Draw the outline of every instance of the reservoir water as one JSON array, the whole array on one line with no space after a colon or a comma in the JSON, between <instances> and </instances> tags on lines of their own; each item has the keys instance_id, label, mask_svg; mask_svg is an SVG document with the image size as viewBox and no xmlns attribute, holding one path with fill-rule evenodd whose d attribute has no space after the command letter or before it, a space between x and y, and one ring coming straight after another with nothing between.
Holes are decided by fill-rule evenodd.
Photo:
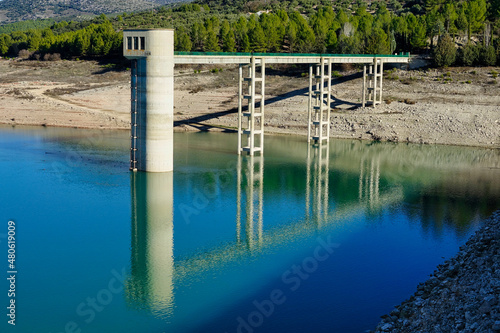
<instances>
[{"instance_id":1,"label":"reservoir water","mask_svg":"<svg viewBox=\"0 0 500 333\"><path fill-rule=\"evenodd\" d=\"M426 280L438 264L455 254L459 248L493 211L500 208L500 155L498 150L441 146L365 142L353 140L334 140L322 147L309 146L303 137L267 136L264 157L237 156L236 135L229 133L176 133L174 172L163 174L133 173L129 171L129 134L125 131L106 131L48 128L0 127L0 172L2 185L0 195L0 252L2 275L7 275L7 222L16 222L16 326L8 325L6 314L8 282L4 277L0 282L1 318L1 332L139 332L150 333L173 332L363 332L376 326L381 316L412 294L418 283Z\"/></svg>"}]
</instances>

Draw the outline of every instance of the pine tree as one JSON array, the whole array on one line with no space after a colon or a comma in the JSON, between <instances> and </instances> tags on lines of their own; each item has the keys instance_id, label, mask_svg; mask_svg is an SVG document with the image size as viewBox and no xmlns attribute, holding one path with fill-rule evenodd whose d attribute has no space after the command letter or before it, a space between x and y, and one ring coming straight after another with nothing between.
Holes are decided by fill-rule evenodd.
<instances>
[{"instance_id":1,"label":"pine tree","mask_svg":"<svg viewBox=\"0 0 500 333\"><path fill-rule=\"evenodd\" d=\"M390 51L390 44L386 33L380 28L375 28L372 32L368 37L366 43L365 52L369 54L388 54Z\"/></svg>"},{"instance_id":2,"label":"pine tree","mask_svg":"<svg viewBox=\"0 0 500 333\"><path fill-rule=\"evenodd\" d=\"M206 52L218 52L220 51L219 42L217 35L213 29L211 25L207 30L207 36L205 45L203 50Z\"/></svg>"},{"instance_id":3,"label":"pine tree","mask_svg":"<svg viewBox=\"0 0 500 333\"><path fill-rule=\"evenodd\" d=\"M0 55L6 55L12 43L12 40L10 36L6 34L2 34L1 36L0 34Z\"/></svg>"},{"instance_id":4,"label":"pine tree","mask_svg":"<svg viewBox=\"0 0 500 333\"><path fill-rule=\"evenodd\" d=\"M434 59L434 63L439 67L446 67L451 66L455 62L456 56L456 51L455 44L451 37L447 34L440 36L436 47L433 52Z\"/></svg>"},{"instance_id":5,"label":"pine tree","mask_svg":"<svg viewBox=\"0 0 500 333\"><path fill-rule=\"evenodd\" d=\"M337 47L337 35L335 31L333 30L329 30L327 34L326 40L325 42L326 50L330 53L334 53Z\"/></svg>"},{"instance_id":6,"label":"pine tree","mask_svg":"<svg viewBox=\"0 0 500 333\"><path fill-rule=\"evenodd\" d=\"M468 39L470 40L472 33L479 31L482 27L485 19L486 9L486 4L485 0L471 0L464 3L465 13L467 20L468 25L467 26Z\"/></svg>"},{"instance_id":7,"label":"pine tree","mask_svg":"<svg viewBox=\"0 0 500 333\"><path fill-rule=\"evenodd\" d=\"M230 31L223 37L223 51L228 52L235 52L236 50L236 45L235 38L234 34L232 30L228 30Z\"/></svg>"},{"instance_id":8,"label":"pine tree","mask_svg":"<svg viewBox=\"0 0 500 333\"><path fill-rule=\"evenodd\" d=\"M297 42L297 26L295 22L291 21L290 21L287 27L286 34L286 38L288 42L288 44L289 52L293 53L296 52Z\"/></svg>"},{"instance_id":9,"label":"pine tree","mask_svg":"<svg viewBox=\"0 0 500 333\"><path fill-rule=\"evenodd\" d=\"M191 40L193 44L193 48L196 50L203 50L207 37L207 33L206 29L204 25L198 22L195 22L192 27L191 30Z\"/></svg>"},{"instance_id":10,"label":"pine tree","mask_svg":"<svg viewBox=\"0 0 500 333\"><path fill-rule=\"evenodd\" d=\"M242 41L240 51L243 52L251 52L250 41L248 36L249 35L245 33L242 38Z\"/></svg>"},{"instance_id":11,"label":"pine tree","mask_svg":"<svg viewBox=\"0 0 500 333\"><path fill-rule=\"evenodd\" d=\"M267 44L266 37L262 28L258 22L253 29L249 32L250 46L252 52L266 52L267 50Z\"/></svg>"}]
</instances>

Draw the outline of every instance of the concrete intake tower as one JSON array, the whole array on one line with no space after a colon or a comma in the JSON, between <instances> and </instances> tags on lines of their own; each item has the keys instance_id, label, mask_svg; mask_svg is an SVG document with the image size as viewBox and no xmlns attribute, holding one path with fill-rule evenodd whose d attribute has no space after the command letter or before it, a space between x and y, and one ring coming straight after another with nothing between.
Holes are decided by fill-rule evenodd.
<instances>
[{"instance_id":1,"label":"concrete intake tower","mask_svg":"<svg viewBox=\"0 0 500 333\"><path fill-rule=\"evenodd\" d=\"M128 30L124 31L123 53L125 57L132 60L131 73L131 142L130 169L134 171L163 172L173 171L173 135L174 81L174 30Z\"/></svg>"}]
</instances>

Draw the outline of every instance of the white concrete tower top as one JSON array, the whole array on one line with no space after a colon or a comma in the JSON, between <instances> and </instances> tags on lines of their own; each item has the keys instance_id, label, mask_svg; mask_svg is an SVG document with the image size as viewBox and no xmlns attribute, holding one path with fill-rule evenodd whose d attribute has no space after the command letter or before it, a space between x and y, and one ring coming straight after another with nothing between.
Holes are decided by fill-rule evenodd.
<instances>
[{"instance_id":1,"label":"white concrete tower top","mask_svg":"<svg viewBox=\"0 0 500 333\"><path fill-rule=\"evenodd\" d=\"M150 56L161 56L173 57L174 53L173 47L167 41L169 40L167 36L172 36L173 38L174 30L172 29L137 29L133 30L124 30L123 35L123 55L129 59L135 59Z\"/></svg>"}]
</instances>

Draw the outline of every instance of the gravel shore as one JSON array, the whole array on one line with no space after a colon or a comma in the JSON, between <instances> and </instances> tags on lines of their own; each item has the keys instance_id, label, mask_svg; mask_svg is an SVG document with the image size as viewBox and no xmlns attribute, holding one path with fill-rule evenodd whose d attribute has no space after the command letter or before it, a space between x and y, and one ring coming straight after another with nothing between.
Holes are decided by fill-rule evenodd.
<instances>
[{"instance_id":1,"label":"gravel shore","mask_svg":"<svg viewBox=\"0 0 500 333\"><path fill-rule=\"evenodd\" d=\"M487 332L496 333L500 331L500 211L496 211L460 250L456 256L439 265L428 281L419 285L416 292L406 301L384 316L374 332L411 333L417 332L440 333L444 332L457 333Z\"/></svg>"}]
</instances>

